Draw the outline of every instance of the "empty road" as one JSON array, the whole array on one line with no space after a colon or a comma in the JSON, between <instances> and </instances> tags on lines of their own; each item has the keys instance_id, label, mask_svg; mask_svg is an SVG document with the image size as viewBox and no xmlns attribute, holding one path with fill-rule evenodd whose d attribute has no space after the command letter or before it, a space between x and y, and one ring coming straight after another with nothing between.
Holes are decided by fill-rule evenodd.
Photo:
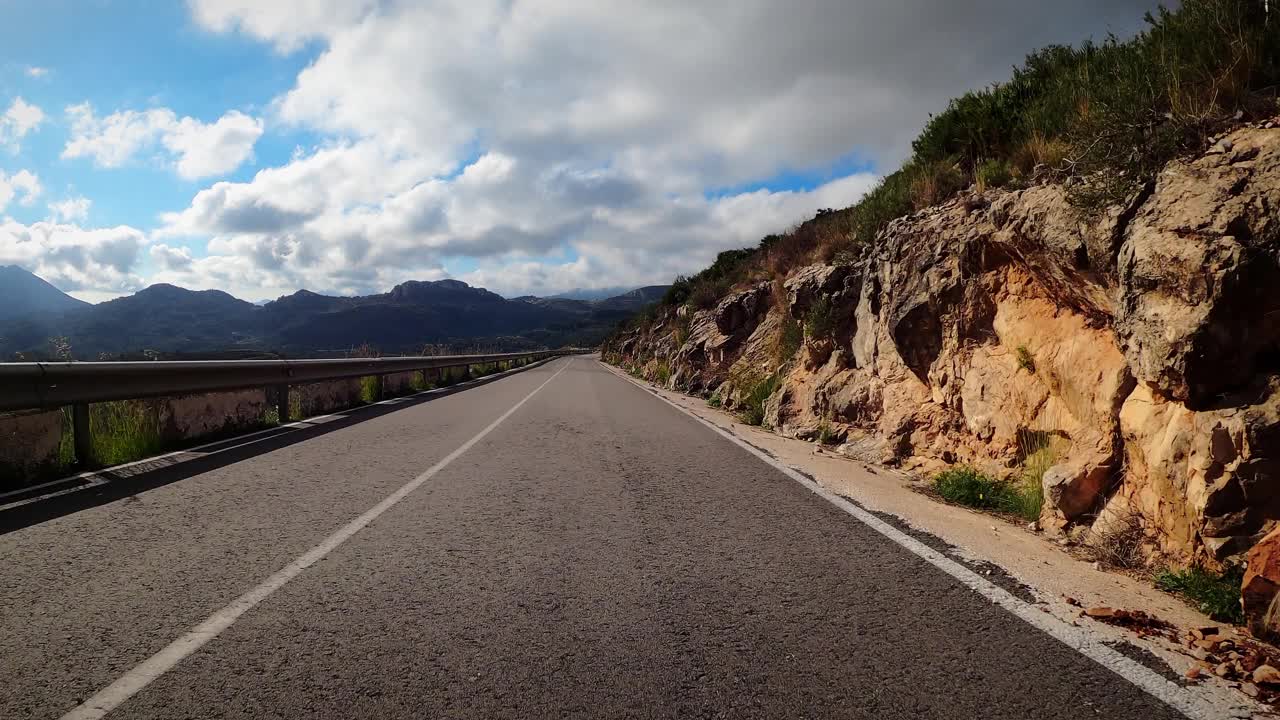
<instances>
[{"instance_id":1,"label":"empty road","mask_svg":"<svg viewBox=\"0 0 1280 720\"><path fill-rule=\"evenodd\" d=\"M0 534L0 718L863 718L1175 718L1183 716L1142 690L992 603L749 453L587 357L564 358L461 392L370 411L131 479L143 492L101 498Z\"/></svg>"}]
</instances>

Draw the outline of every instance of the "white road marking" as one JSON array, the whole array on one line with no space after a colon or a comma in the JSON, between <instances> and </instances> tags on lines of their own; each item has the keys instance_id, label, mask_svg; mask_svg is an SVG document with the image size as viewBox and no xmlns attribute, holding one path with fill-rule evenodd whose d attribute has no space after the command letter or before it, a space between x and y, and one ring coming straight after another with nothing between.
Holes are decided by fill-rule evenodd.
<instances>
[{"instance_id":1,"label":"white road marking","mask_svg":"<svg viewBox=\"0 0 1280 720\"><path fill-rule=\"evenodd\" d=\"M600 361L609 371L695 420L760 459L869 527L954 578L962 584L1036 628L1099 664L1193 720L1215 720L1227 716L1223 709L1211 706L1150 669L1102 643L1083 628L1070 625L1021 600L961 564L924 544L788 466L746 441L661 395L604 362Z\"/></svg>"},{"instance_id":2,"label":"white road marking","mask_svg":"<svg viewBox=\"0 0 1280 720\"><path fill-rule=\"evenodd\" d=\"M463 454L490 433L573 363L571 357L558 371L473 437L425 471L252 589L222 608L191 630L64 715L62 720L95 720L101 718L140 691L231 626L244 614L340 546Z\"/></svg>"}]
</instances>

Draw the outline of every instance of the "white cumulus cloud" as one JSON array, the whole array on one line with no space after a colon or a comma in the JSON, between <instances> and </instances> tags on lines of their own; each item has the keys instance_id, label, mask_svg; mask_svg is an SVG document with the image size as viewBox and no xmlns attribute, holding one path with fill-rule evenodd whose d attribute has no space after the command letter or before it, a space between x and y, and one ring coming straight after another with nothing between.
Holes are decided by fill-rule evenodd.
<instances>
[{"instance_id":1,"label":"white cumulus cloud","mask_svg":"<svg viewBox=\"0 0 1280 720\"><path fill-rule=\"evenodd\" d=\"M87 198L82 196L77 196L58 201L49 203L48 208L55 219L67 222L77 221L82 222L87 219L89 210L92 202Z\"/></svg>"},{"instance_id":2,"label":"white cumulus cloud","mask_svg":"<svg viewBox=\"0 0 1280 720\"><path fill-rule=\"evenodd\" d=\"M31 206L41 194L43 190L38 176L25 169L8 176L0 169L0 211L4 210L20 194L19 204L25 206Z\"/></svg>"},{"instance_id":3,"label":"white cumulus cloud","mask_svg":"<svg viewBox=\"0 0 1280 720\"><path fill-rule=\"evenodd\" d=\"M95 300L135 291L143 287L143 279L135 272L141 251L146 244L146 237L141 231L127 226L88 229L75 224L48 221L25 225L10 219L0 220L0 264L17 264L38 275L64 291L85 299Z\"/></svg>"},{"instance_id":4,"label":"white cumulus cloud","mask_svg":"<svg viewBox=\"0 0 1280 720\"><path fill-rule=\"evenodd\" d=\"M183 247L172 247L166 244L160 243L151 246L149 253L152 259L165 271L172 271L181 272L189 269L193 262L193 258L190 249Z\"/></svg>"},{"instance_id":5,"label":"white cumulus cloud","mask_svg":"<svg viewBox=\"0 0 1280 720\"><path fill-rule=\"evenodd\" d=\"M20 147L20 143L25 136L40 126L45 121L45 115L41 108L27 102L22 97L16 97L0 118L0 146L4 146L16 153Z\"/></svg>"},{"instance_id":6,"label":"white cumulus cloud","mask_svg":"<svg viewBox=\"0 0 1280 720\"><path fill-rule=\"evenodd\" d=\"M126 164L144 151L165 152L180 177L191 180L225 174L235 169L252 157L253 148L264 130L262 121L232 109L210 125L190 117L180 118L169 108L154 108L143 111L123 110L100 118L89 103L69 106L66 111L72 125L71 135L62 152L62 158L91 158L98 167L113 168Z\"/></svg>"}]
</instances>

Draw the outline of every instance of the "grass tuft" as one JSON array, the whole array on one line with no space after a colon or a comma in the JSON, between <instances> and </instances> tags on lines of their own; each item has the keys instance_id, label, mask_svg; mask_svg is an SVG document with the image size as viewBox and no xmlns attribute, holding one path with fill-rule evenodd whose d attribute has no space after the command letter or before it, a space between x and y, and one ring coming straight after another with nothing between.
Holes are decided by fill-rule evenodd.
<instances>
[{"instance_id":1,"label":"grass tuft","mask_svg":"<svg viewBox=\"0 0 1280 720\"><path fill-rule=\"evenodd\" d=\"M780 379L776 373L767 377L751 380L747 385L747 392L743 400L743 407L741 413L742 421L749 425L759 426L763 425L765 414L765 406L770 398L780 385Z\"/></svg>"},{"instance_id":2,"label":"grass tuft","mask_svg":"<svg viewBox=\"0 0 1280 720\"><path fill-rule=\"evenodd\" d=\"M1008 164L998 159L989 159L977 167L975 174L975 180L978 190L983 191L989 189L1003 187L1011 182L1012 175Z\"/></svg>"},{"instance_id":3,"label":"grass tuft","mask_svg":"<svg viewBox=\"0 0 1280 720\"><path fill-rule=\"evenodd\" d=\"M815 437L816 442L820 445L825 446L834 444L838 438L837 434L829 421L824 419L819 423Z\"/></svg>"},{"instance_id":4,"label":"grass tuft","mask_svg":"<svg viewBox=\"0 0 1280 720\"><path fill-rule=\"evenodd\" d=\"M794 358L801 347L804 339L804 330L800 323L788 314L783 314L780 330L775 341L774 353L776 361L783 364L788 363Z\"/></svg>"},{"instance_id":5,"label":"grass tuft","mask_svg":"<svg viewBox=\"0 0 1280 720\"><path fill-rule=\"evenodd\" d=\"M1128 569L1136 569L1146 566L1147 559L1143 551L1144 534L1140 519L1136 513L1129 512L1122 515L1105 520L1105 524L1099 528L1100 521L1095 521L1086 538L1085 545L1090 555L1099 562L1107 566Z\"/></svg>"},{"instance_id":6,"label":"grass tuft","mask_svg":"<svg viewBox=\"0 0 1280 720\"><path fill-rule=\"evenodd\" d=\"M669 363L665 360L661 360L656 363L654 375L654 381L659 384L665 386L669 383L672 374Z\"/></svg>"},{"instance_id":7,"label":"grass tuft","mask_svg":"<svg viewBox=\"0 0 1280 720\"><path fill-rule=\"evenodd\" d=\"M970 466L959 466L939 473L934 479L934 489L947 501L979 509L1002 510L1007 505L1009 497L1009 489L1006 484L998 481Z\"/></svg>"},{"instance_id":8,"label":"grass tuft","mask_svg":"<svg viewBox=\"0 0 1280 720\"><path fill-rule=\"evenodd\" d=\"M1241 624L1244 620L1241 604L1241 586L1244 571L1243 567L1237 566L1229 568L1222 573L1215 573L1198 565L1179 570L1165 569L1156 574L1155 583L1157 588L1180 596L1188 600L1213 620Z\"/></svg>"},{"instance_id":9,"label":"grass tuft","mask_svg":"<svg viewBox=\"0 0 1280 720\"><path fill-rule=\"evenodd\" d=\"M1014 514L1031 521L1038 519L1043 502L1043 492L1038 483L1032 482L1028 479L1012 482L997 480L969 466L958 466L939 473L934 479L934 488L944 500L977 509Z\"/></svg>"},{"instance_id":10,"label":"grass tuft","mask_svg":"<svg viewBox=\"0 0 1280 720\"><path fill-rule=\"evenodd\" d=\"M90 405L89 418L95 464L109 466L141 459L159 454L167 449L160 425L158 413L153 403L139 400L97 403Z\"/></svg>"},{"instance_id":11,"label":"grass tuft","mask_svg":"<svg viewBox=\"0 0 1280 720\"><path fill-rule=\"evenodd\" d=\"M808 337L816 339L827 339L834 336L837 324L834 306L828 297L824 295L814 302L806 316L805 325L805 332Z\"/></svg>"}]
</instances>

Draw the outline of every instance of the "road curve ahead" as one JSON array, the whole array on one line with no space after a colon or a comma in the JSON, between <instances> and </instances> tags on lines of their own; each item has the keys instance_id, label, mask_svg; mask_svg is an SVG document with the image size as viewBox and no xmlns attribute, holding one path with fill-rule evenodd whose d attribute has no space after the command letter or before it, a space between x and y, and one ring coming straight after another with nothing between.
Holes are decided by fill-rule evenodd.
<instances>
[{"instance_id":1,"label":"road curve ahead","mask_svg":"<svg viewBox=\"0 0 1280 720\"><path fill-rule=\"evenodd\" d=\"M460 393L421 402L289 442L276 442L139 494L14 530L0 537L0 718L864 718L1178 718L1173 709L980 596L737 446L587 357L561 359Z\"/></svg>"}]
</instances>

